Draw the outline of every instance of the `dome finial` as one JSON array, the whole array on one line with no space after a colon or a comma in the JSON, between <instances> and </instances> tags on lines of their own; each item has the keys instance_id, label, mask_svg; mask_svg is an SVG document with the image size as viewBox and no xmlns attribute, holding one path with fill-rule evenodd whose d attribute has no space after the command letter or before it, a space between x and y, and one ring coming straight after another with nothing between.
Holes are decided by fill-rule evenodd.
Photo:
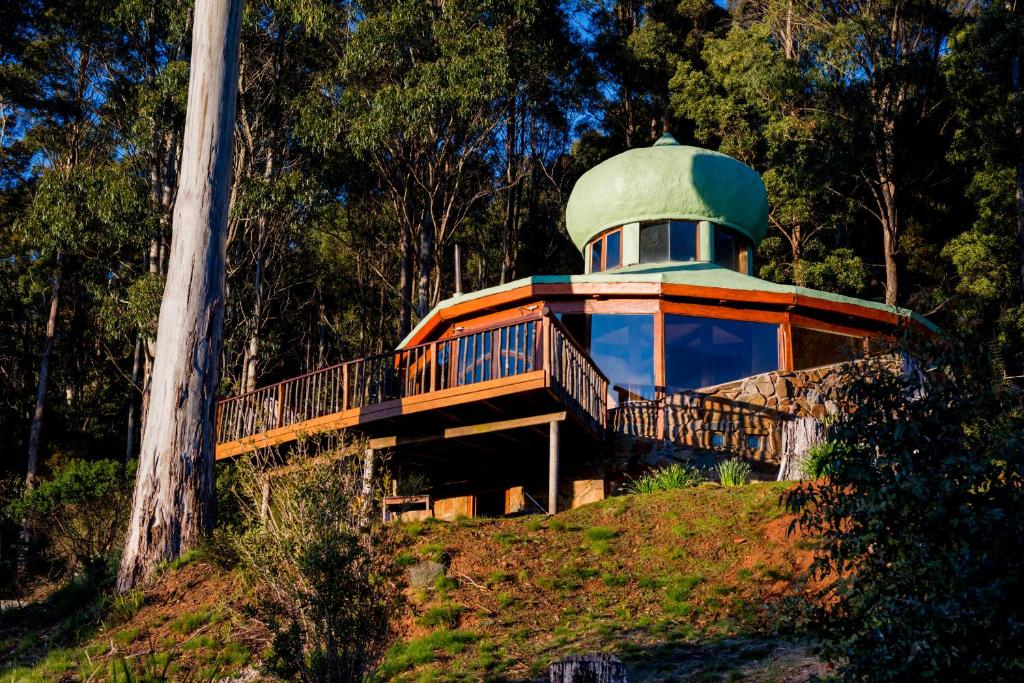
<instances>
[{"instance_id":1,"label":"dome finial","mask_svg":"<svg viewBox=\"0 0 1024 683\"><path fill-rule=\"evenodd\" d=\"M665 132L655 141L653 145L654 147L663 146L679 146L679 144L675 138L669 133Z\"/></svg>"}]
</instances>

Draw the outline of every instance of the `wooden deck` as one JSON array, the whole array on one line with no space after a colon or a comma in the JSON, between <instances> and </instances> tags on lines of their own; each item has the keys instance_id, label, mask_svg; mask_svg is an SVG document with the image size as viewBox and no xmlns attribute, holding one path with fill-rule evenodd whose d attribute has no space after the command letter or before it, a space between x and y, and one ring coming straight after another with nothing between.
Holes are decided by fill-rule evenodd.
<instances>
[{"instance_id":1,"label":"wooden deck","mask_svg":"<svg viewBox=\"0 0 1024 683\"><path fill-rule=\"evenodd\" d=\"M540 314L499 326L402 349L388 354L346 362L220 401L217 410L217 459L226 458L257 449L285 444L302 436L353 428L371 437L376 447L483 434L492 431L533 427L538 419L550 422L550 415L562 411L581 431L599 439L604 437L608 380L553 316Z\"/></svg>"}]
</instances>

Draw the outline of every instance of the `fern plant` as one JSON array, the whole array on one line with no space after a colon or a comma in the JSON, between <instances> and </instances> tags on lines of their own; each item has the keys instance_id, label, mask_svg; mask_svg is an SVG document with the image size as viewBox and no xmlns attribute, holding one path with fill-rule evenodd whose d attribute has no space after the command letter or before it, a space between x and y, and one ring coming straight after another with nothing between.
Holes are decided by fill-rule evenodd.
<instances>
[{"instance_id":1,"label":"fern plant","mask_svg":"<svg viewBox=\"0 0 1024 683\"><path fill-rule=\"evenodd\" d=\"M746 462L736 458L721 461L717 466L717 471L721 485L730 487L743 485L749 483L751 468Z\"/></svg>"}]
</instances>

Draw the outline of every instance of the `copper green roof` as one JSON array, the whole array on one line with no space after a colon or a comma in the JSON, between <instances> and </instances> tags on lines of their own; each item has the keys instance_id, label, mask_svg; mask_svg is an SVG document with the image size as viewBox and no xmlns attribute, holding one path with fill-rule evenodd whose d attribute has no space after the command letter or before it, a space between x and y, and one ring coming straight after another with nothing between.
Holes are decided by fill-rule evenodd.
<instances>
[{"instance_id":1,"label":"copper green roof","mask_svg":"<svg viewBox=\"0 0 1024 683\"><path fill-rule=\"evenodd\" d=\"M761 292L804 296L830 302L850 304L895 315L909 320L913 320L934 331L939 330L933 323L912 310L882 303L793 285L775 283L750 276L710 263L672 263L641 264L609 271L580 275L541 275L524 278L501 285L455 296L440 302L425 319L418 324L399 346L404 346L432 316L439 311L454 305L526 286L544 284L558 284L609 283L624 282L674 284L752 292Z\"/></svg>"},{"instance_id":2,"label":"copper green roof","mask_svg":"<svg viewBox=\"0 0 1024 683\"><path fill-rule=\"evenodd\" d=\"M577 182L567 203L566 218L568 231L576 246L581 249L596 235L609 228L633 222L667 219L704 220L731 227L749 237L755 245L762 240L767 229L768 206L764 184L756 171L733 158L714 151L679 144L667 133L651 147L631 149L608 159L586 172Z\"/></svg>"}]
</instances>

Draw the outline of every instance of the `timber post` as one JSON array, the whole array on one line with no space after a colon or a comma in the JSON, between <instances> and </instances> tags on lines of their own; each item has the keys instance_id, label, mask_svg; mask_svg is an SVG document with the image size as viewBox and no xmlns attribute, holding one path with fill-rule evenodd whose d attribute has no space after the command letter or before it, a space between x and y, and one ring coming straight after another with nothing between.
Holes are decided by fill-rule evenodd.
<instances>
[{"instance_id":1,"label":"timber post","mask_svg":"<svg viewBox=\"0 0 1024 683\"><path fill-rule=\"evenodd\" d=\"M559 470L559 421L551 421L549 424L549 461L548 484L548 514L553 516L557 511L558 480Z\"/></svg>"},{"instance_id":2,"label":"timber post","mask_svg":"<svg viewBox=\"0 0 1024 683\"><path fill-rule=\"evenodd\" d=\"M371 501L375 464L375 450L371 447L367 447L364 452L361 493L362 497L362 506L360 524L363 528L368 527L370 520Z\"/></svg>"}]
</instances>

